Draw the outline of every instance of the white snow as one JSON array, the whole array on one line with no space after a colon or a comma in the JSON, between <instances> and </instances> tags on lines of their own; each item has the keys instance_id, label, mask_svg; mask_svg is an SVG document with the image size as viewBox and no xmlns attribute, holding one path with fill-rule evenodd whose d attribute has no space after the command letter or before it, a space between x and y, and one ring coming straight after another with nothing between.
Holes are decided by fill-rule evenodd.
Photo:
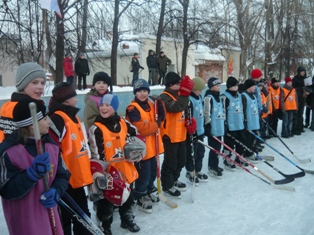
<instances>
[{"instance_id":1,"label":"white snow","mask_svg":"<svg viewBox=\"0 0 314 235\"><path fill-rule=\"evenodd\" d=\"M178 208L172 209L161 203L153 207L153 214L146 214L135 209L136 221L142 230L136 234L165 235L187 234L204 235L212 234L217 235L223 235L227 234L236 235L314 235L313 223L314 219L314 207L313 198L314 194L313 175L309 174L297 179L287 185L295 188L295 192L276 189L238 167L234 172L225 169L221 179L209 177L209 182L200 184L195 190L195 203L191 202L191 185L187 184L187 191L182 193L182 199L170 199L178 203ZM304 159L311 158L314 144L313 132L306 128L306 132L299 136L282 140L287 144L297 157ZM285 174L292 174L300 171L295 166L266 146L260 155L275 155L275 161L269 162ZM266 141L299 166L303 168L314 170L314 163L300 164L281 142L276 137ZM124 234L134 234L121 228L119 214L115 212L112 229L113 235ZM264 163L260 162L255 166L275 180L284 178ZM0 227L1 235L9 235L2 210L0 205ZM203 172L207 173L208 151L207 149L203 162ZM264 179L262 175L252 168L248 167L251 172ZM185 170L183 168L180 179L185 183ZM90 203L93 221L95 221L95 214ZM6 93L0 89L1 97ZM222 168L222 158L220 164Z\"/></svg>"}]
</instances>

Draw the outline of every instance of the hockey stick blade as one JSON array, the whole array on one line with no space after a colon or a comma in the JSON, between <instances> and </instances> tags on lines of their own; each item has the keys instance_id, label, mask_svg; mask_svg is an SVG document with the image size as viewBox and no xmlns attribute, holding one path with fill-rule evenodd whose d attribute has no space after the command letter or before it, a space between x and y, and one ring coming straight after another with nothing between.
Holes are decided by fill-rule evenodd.
<instances>
[{"instance_id":1,"label":"hockey stick blade","mask_svg":"<svg viewBox=\"0 0 314 235\"><path fill-rule=\"evenodd\" d=\"M314 174L314 171L313 170L303 169L305 173Z\"/></svg>"},{"instance_id":2,"label":"hockey stick blade","mask_svg":"<svg viewBox=\"0 0 314 235\"><path fill-rule=\"evenodd\" d=\"M264 160L269 161L273 161L276 159L272 156L261 156Z\"/></svg>"},{"instance_id":3,"label":"hockey stick blade","mask_svg":"<svg viewBox=\"0 0 314 235\"><path fill-rule=\"evenodd\" d=\"M311 159L301 159L296 156L293 154L292 154L297 160L298 162L303 163L310 163L311 161Z\"/></svg>"},{"instance_id":4,"label":"hockey stick blade","mask_svg":"<svg viewBox=\"0 0 314 235\"><path fill-rule=\"evenodd\" d=\"M272 187L276 189L284 190L291 191L295 191L295 188L290 186L277 185L271 184Z\"/></svg>"},{"instance_id":5,"label":"hockey stick blade","mask_svg":"<svg viewBox=\"0 0 314 235\"><path fill-rule=\"evenodd\" d=\"M289 183L295 180L294 179L293 177L289 177L279 180L275 180L274 183L276 185L280 185Z\"/></svg>"},{"instance_id":6,"label":"hockey stick blade","mask_svg":"<svg viewBox=\"0 0 314 235\"><path fill-rule=\"evenodd\" d=\"M178 206L177 204L167 199L162 193L158 193L159 198L161 202L162 202L168 206L172 208L177 208Z\"/></svg>"}]
</instances>

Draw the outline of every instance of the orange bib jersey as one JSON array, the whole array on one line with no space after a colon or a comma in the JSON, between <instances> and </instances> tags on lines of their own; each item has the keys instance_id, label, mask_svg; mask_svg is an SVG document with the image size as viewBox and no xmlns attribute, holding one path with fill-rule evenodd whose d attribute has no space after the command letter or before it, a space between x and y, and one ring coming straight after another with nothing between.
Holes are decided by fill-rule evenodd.
<instances>
[{"instance_id":1,"label":"orange bib jersey","mask_svg":"<svg viewBox=\"0 0 314 235\"><path fill-rule=\"evenodd\" d=\"M276 110L280 109L280 86L277 90L272 87L271 88L270 86L269 91L271 95L271 101L274 108Z\"/></svg>"},{"instance_id":2,"label":"orange bib jersey","mask_svg":"<svg viewBox=\"0 0 314 235\"><path fill-rule=\"evenodd\" d=\"M2 105L0 113L0 143L4 140L5 136L6 135L10 135L13 131L17 129L17 128L14 122L13 121L13 112L14 108L17 103L18 102L12 101L8 101Z\"/></svg>"},{"instance_id":3,"label":"orange bib jersey","mask_svg":"<svg viewBox=\"0 0 314 235\"><path fill-rule=\"evenodd\" d=\"M282 88L283 94L285 100L284 104L285 108L286 111L295 110L297 110L296 93L294 88L293 87L291 93L290 90L286 89L287 88ZM290 91L290 95L289 93Z\"/></svg>"},{"instance_id":4,"label":"orange bib jersey","mask_svg":"<svg viewBox=\"0 0 314 235\"><path fill-rule=\"evenodd\" d=\"M175 143L182 142L186 140L186 133L187 133L185 125L185 117L184 110L181 112L175 112L177 113L171 112L166 112L165 116L165 120L163 124L160 129L162 137L166 135L170 138L171 143ZM164 91L163 94L167 94L170 98L171 97L175 102L177 99L169 93Z\"/></svg>"},{"instance_id":5,"label":"orange bib jersey","mask_svg":"<svg viewBox=\"0 0 314 235\"><path fill-rule=\"evenodd\" d=\"M156 146L156 137L155 133L148 136L144 136L145 138L146 150L146 154L144 158L141 160L147 160L157 155ZM133 100L129 106L134 106L140 113L141 120L138 122L152 122L155 120L154 111L154 105L150 102L148 102L148 103L150 107L150 112L147 112L143 110L137 102L134 101ZM163 145L162 142L161 135L158 135L159 151L159 153L163 153L164 151Z\"/></svg>"},{"instance_id":6,"label":"orange bib jersey","mask_svg":"<svg viewBox=\"0 0 314 235\"><path fill-rule=\"evenodd\" d=\"M123 146L126 144L127 128L126 122L121 118L120 123L121 129L119 133L114 133L110 131L107 127L99 122L95 122L94 125L98 127L101 131L103 135L104 145L104 153L106 158L105 161L109 163L109 165L106 171L110 173L110 167L112 166L116 168L121 174L124 181L130 184L134 182L138 177L138 173L133 163L122 160L123 154Z\"/></svg>"},{"instance_id":7,"label":"orange bib jersey","mask_svg":"<svg viewBox=\"0 0 314 235\"><path fill-rule=\"evenodd\" d=\"M69 182L73 188L79 188L91 184L93 181L92 175L90 171L90 161L86 143L80 122L77 116L78 123L75 123L68 115L61 111L56 111L55 114L60 116L64 121L66 132L60 144L60 147L62 151L62 156L65 163L67 167L71 174Z\"/></svg>"}]
</instances>

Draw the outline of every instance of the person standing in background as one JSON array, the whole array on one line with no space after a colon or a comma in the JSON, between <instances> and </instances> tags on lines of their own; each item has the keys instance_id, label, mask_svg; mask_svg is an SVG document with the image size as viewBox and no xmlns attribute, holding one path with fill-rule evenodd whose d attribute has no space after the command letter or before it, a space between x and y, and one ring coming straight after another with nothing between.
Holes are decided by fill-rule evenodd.
<instances>
[{"instance_id":1,"label":"person standing in background","mask_svg":"<svg viewBox=\"0 0 314 235\"><path fill-rule=\"evenodd\" d=\"M82 79L83 81L83 89L84 91L87 87L86 80L86 75L87 77L90 73L90 71L88 61L89 60L85 59L85 55L82 53L78 59L76 60L75 65L75 73L77 74L78 78L78 90L81 90L82 88Z\"/></svg>"},{"instance_id":2,"label":"person standing in background","mask_svg":"<svg viewBox=\"0 0 314 235\"><path fill-rule=\"evenodd\" d=\"M158 84L163 85L164 85L165 76L167 72L167 67L172 63L170 59L165 55L163 51L160 51L159 56L157 58L157 67L159 71L159 75Z\"/></svg>"},{"instance_id":3,"label":"person standing in background","mask_svg":"<svg viewBox=\"0 0 314 235\"><path fill-rule=\"evenodd\" d=\"M64 61L63 59L63 64L64 74L67 80L67 82L73 86L74 86L74 72L72 56L70 53L67 53L65 56Z\"/></svg>"},{"instance_id":4,"label":"person standing in background","mask_svg":"<svg viewBox=\"0 0 314 235\"><path fill-rule=\"evenodd\" d=\"M131 72L133 72L132 86L134 86L134 83L138 80L139 76L139 69L145 70L143 69L145 68L141 66L138 60L139 56L138 53L134 53L134 55L132 59L131 66L132 64L132 68Z\"/></svg>"},{"instance_id":5,"label":"person standing in background","mask_svg":"<svg viewBox=\"0 0 314 235\"><path fill-rule=\"evenodd\" d=\"M157 58L155 52L153 50L149 50L148 57L146 58L146 62L149 69L149 77L148 81L149 85L156 85L158 81L156 81L156 76L158 72L157 65Z\"/></svg>"}]
</instances>

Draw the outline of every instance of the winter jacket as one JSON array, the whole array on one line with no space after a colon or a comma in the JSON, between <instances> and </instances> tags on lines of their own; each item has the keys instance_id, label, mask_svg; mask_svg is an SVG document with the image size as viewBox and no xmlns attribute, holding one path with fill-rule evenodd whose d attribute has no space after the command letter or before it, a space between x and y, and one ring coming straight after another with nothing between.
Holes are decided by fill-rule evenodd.
<instances>
[{"instance_id":1,"label":"winter jacket","mask_svg":"<svg viewBox=\"0 0 314 235\"><path fill-rule=\"evenodd\" d=\"M309 86L308 87L312 89L312 91L308 96L307 94L306 101L307 106L308 106L312 109L314 109L314 92L313 94L314 88L314 84Z\"/></svg>"},{"instance_id":2,"label":"winter jacket","mask_svg":"<svg viewBox=\"0 0 314 235\"><path fill-rule=\"evenodd\" d=\"M132 63L132 72L136 74L140 73L139 72L140 67L142 69L143 69L145 68L141 66L137 58L133 57L132 60L131 65Z\"/></svg>"},{"instance_id":3,"label":"winter jacket","mask_svg":"<svg viewBox=\"0 0 314 235\"><path fill-rule=\"evenodd\" d=\"M75 63L75 73L78 75L88 75L90 74L89 63L88 65L88 60L84 58L85 59L81 58L78 58Z\"/></svg>"},{"instance_id":4,"label":"winter jacket","mask_svg":"<svg viewBox=\"0 0 314 235\"><path fill-rule=\"evenodd\" d=\"M157 66L159 71L166 71L168 66L171 65L172 61L165 55L163 56L158 56L157 59Z\"/></svg>"},{"instance_id":5,"label":"winter jacket","mask_svg":"<svg viewBox=\"0 0 314 235\"><path fill-rule=\"evenodd\" d=\"M0 165L0 194L2 198L3 209L8 227L9 233L13 235L39 235L43 234L52 235L51 226L48 211L39 203L41 195L44 190L44 184L42 179L35 182L31 180L25 170L32 165L33 158L37 156L37 151L35 139L30 139L25 143L18 130L7 137L0 146L0 155L2 159ZM41 139L44 147L44 151L48 151L50 154L51 169L49 173L48 183L51 188L55 188L61 198L67 189L70 174L66 167L59 153L59 149L48 134L43 135ZM57 206L53 208L58 234L62 235L63 233Z\"/></svg>"},{"instance_id":6,"label":"winter jacket","mask_svg":"<svg viewBox=\"0 0 314 235\"><path fill-rule=\"evenodd\" d=\"M75 76L74 75L73 61L72 58L66 57L65 59L64 57L63 64L64 73L65 77Z\"/></svg>"},{"instance_id":7,"label":"winter jacket","mask_svg":"<svg viewBox=\"0 0 314 235\"><path fill-rule=\"evenodd\" d=\"M88 129L91 127L95 120L95 119L99 114L99 109L100 103L102 96L109 93L108 89L105 93L105 94L100 95L96 90L97 89L93 88L87 93L86 94L84 100L85 104L84 111L84 123L88 134Z\"/></svg>"},{"instance_id":8,"label":"winter jacket","mask_svg":"<svg viewBox=\"0 0 314 235\"><path fill-rule=\"evenodd\" d=\"M297 70L297 74L292 80L292 87L295 88L298 98L298 99L302 99L300 98L303 97L303 88L305 87L304 80L306 77L306 71L304 67L300 66ZM303 76L300 75L301 71L305 71L305 75Z\"/></svg>"},{"instance_id":9,"label":"winter jacket","mask_svg":"<svg viewBox=\"0 0 314 235\"><path fill-rule=\"evenodd\" d=\"M152 55L149 54L154 51L150 50L149 49L148 56L146 59L147 67L150 69L157 69L157 58L155 54L155 53Z\"/></svg>"}]
</instances>

